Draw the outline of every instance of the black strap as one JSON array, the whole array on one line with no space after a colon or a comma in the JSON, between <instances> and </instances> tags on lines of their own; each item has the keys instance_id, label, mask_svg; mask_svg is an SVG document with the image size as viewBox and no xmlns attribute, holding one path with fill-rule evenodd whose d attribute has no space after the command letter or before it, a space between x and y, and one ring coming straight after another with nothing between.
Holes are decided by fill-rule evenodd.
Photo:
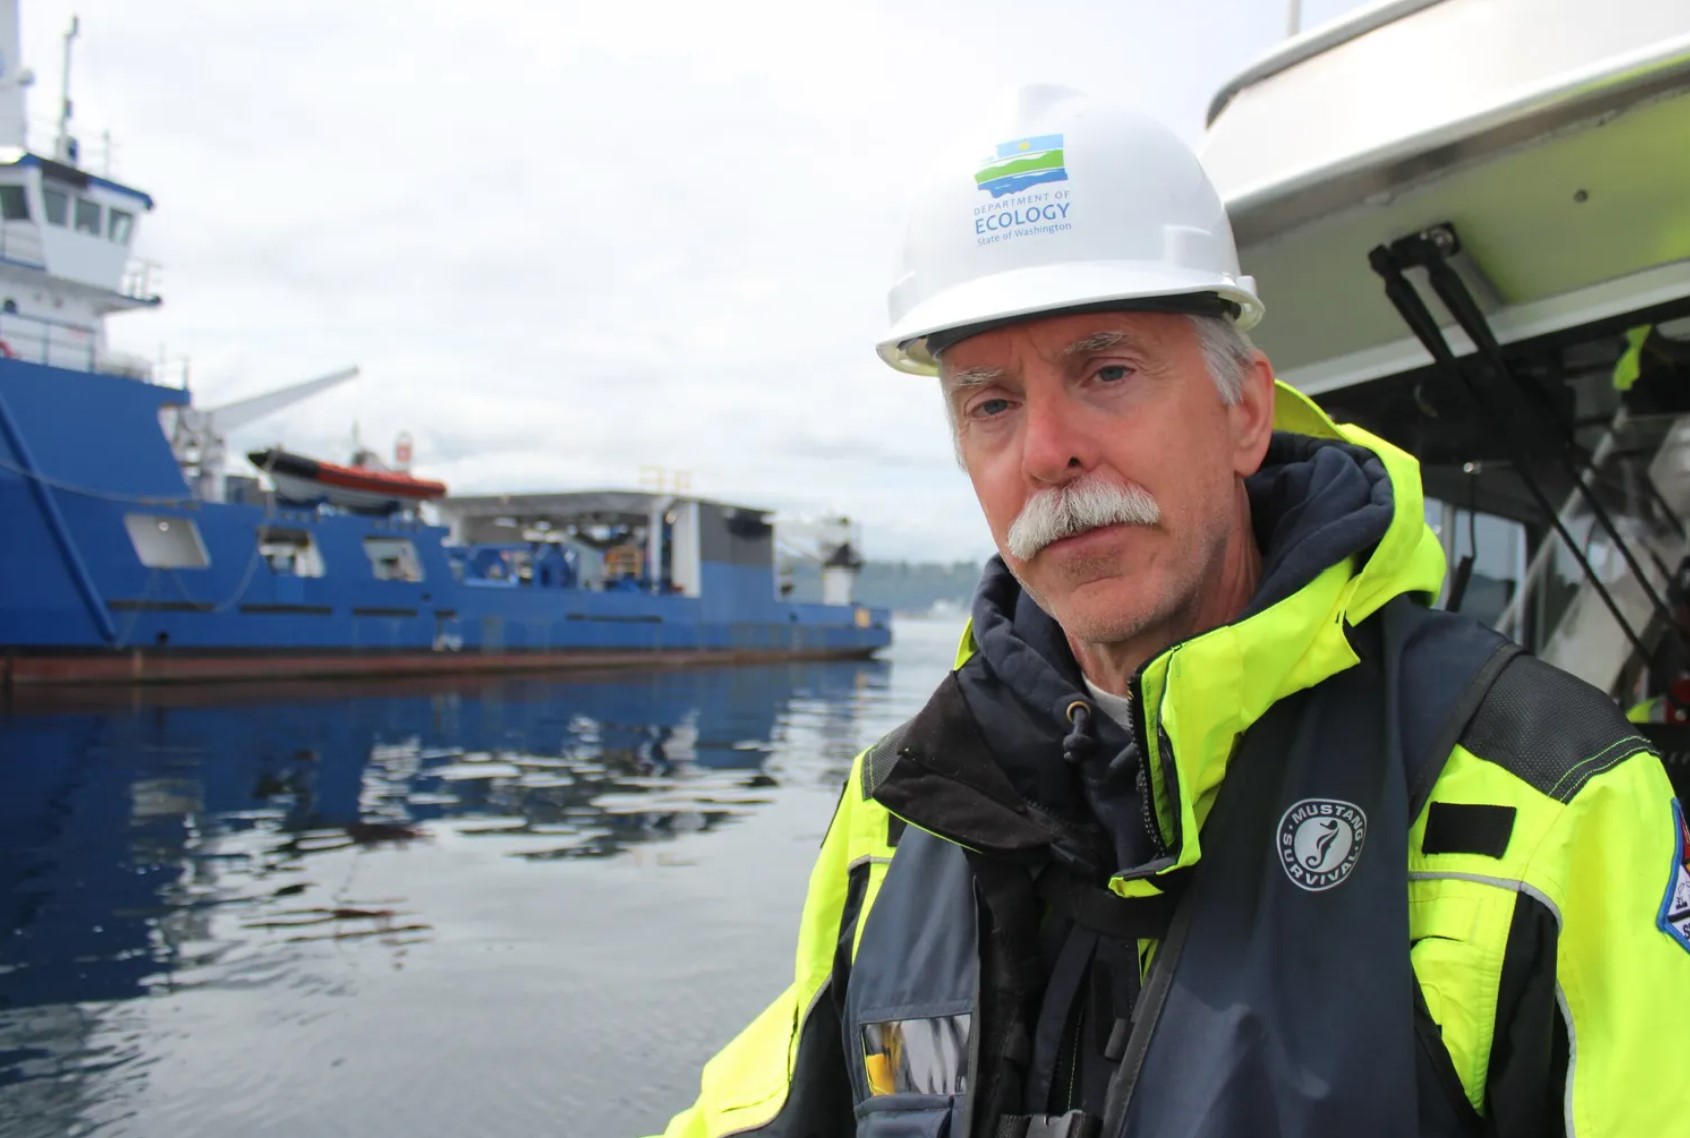
<instances>
[{"instance_id":1,"label":"black strap","mask_svg":"<svg viewBox=\"0 0 1690 1138\"><path fill-rule=\"evenodd\" d=\"M1026 1108L1043 1109L1049 1106L1062 1051L1062 1045L1074 1001L1084 982L1098 943L1096 932L1071 923L1047 980L1038 1017L1033 1052L1035 1061L1028 1077ZM1049 1061L1039 1061L1039 1056L1048 1056Z\"/></svg>"},{"instance_id":2,"label":"black strap","mask_svg":"<svg viewBox=\"0 0 1690 1138\"><path fill-rule=\"evenodd\" d=\"M1418 816L1462 735L1506 667L1522 655L1523 649L1515 642L1502 640L1471 677L1459 697L1443 716L1441 728L1431 736L1430 742L1417 753L1412 751L1405 753L1405 771L1409 780L1408 816L1411 821Z\"/></svg>"},{"instance_id":3,"label":"black strap","mask_svg":"<svg viewBox=\"0 0 1690 1138\"><path fill-rule=\"evenodd\" d=\"M1177 907L1167 934L1158 947L1145 984L1133 1013L1133 1028L1120 1064L1107 1090L1104 1125L1110 1135L1120 1134L1124 1125L1126 1110L1138 1081L1155 1027L1172 985L1175 969L1189 932L1193 910L1190 905Z\"/></svg>"},{"instance_id":4,"label":"black strap","mask_svg":"<svg viewBox=\"0 0 1690 1138\"><path fill-rule=\"evenodd\" d=\"M1022 1110L1038 998L1043 986L1042 961L1038 937L1039 919L1037 903L1028 869L969 850L968 857L984 916L980 929L981 967L978 1049L979 1079L968 1106L971 1118L1001 1119Z\"/></svg>"},{"instance_id":5,"label":"black strap","mask_svg":"<svg viewBox=\"0 0 1690 1138\"><path fill-rule=\"evenodd\" d=\"M1101 1124L1097 1117L1077 1110L1058 1115L1013 1115L1000 1117L992 1138L1100 1138Z\"/></svg>"},{"instance_id":6,"label":"black strap","mask_svg":"<svg viewBox=\"0 0 1690 1138\"><path fill-rule=\"evenodd\" d=\"M1130 1034L1131 1020L1141 984L1139 946L1137 942L1105 940L1099 945L1092 972L1092 1024L1095 1047L1108 1063L1118 1063L1124 1054Z\"/></svg>"},{"instance_id":7,"label":"black strap","mask_svg":"<svg viewBox=\"0 0 1690 1138\"><path fill-rule=\"evenodd\" d=\"M1521 647L1473 619L1426 608L1408 596L1398 596L1372 617L1349 630L1353 649L1363 658L1376 660L1385 666L1386 704L1399 723L1410 820L1417 818L1456 745L1505 668L1522 653ZM1411 702L1414 714L1402 714L1401 703Z\"/></svg>"},{"instance_id":8,"label":"black strap","mask_svg":"<svg viewBox=\"0 0 1690 1138\"><path fill-rule=\"evenodd\" d=\"M1037 893L1051 908L1084 927L1119 940L1161 939L1167 934L1183 884L1170 882L1169 891L1155 897L1125 898L1104 887L1096 885L1054 863L1039 875Z\"/></svg>"}]
</instances>

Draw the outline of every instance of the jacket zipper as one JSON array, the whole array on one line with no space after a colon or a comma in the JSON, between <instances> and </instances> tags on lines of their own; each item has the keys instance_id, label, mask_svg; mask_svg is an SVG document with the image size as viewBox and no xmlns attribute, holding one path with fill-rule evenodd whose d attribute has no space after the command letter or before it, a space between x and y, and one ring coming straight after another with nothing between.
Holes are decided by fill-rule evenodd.
<instances>
[{"instance_id":1,"label":"jacket zipper","mask_svg":"<svg viewBox=\"0 0 1690 1138\"><path fill-rule=\"evenodd\" d=\"M1144 670L1142 665L1131 679L1130 686L1133 695L1134 713L1131 731L1138 749L1140 761L1135 780L1139 790L1141 814L1148 837L1157 856L1166 856L1170 853L1155 815L1152 790L1148 769L1151 760L1146 735L1149 710L1144 701L1142 682Z\"/></svg>"},{"instance_id":2,"label":"jacket zipper","mask_svg":"<svg viewBox=\"0 0 1690 1138\"><path fill-rule=\"evenodd\" d=\"M1080 1059L1080 1041L1084 1032L1087 1001L1083 998L1077 998L1079 1006L1073 1029L1068 1040L1067 1057L1067 1087L1063 1104L1063 1113L1076 1109L1075 1095Z\"/></svg>"}]
</instances>

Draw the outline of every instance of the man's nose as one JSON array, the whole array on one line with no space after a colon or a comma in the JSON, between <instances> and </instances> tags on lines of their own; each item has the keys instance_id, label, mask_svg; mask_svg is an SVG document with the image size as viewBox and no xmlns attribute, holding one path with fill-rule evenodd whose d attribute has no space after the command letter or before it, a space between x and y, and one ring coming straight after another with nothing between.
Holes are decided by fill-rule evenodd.
<instances>
[{"instance_id":1,"label":"man's nose","mask_svg":"<svg viewBox=\"0 0 1690 1138\"><path fill-rule=\"evenodd\" d=\"M1096 445L1081 407L1062 389L1029 393L1024 410L1023 471L1033 481L1046 484L1062 484L1076 479L1092 468L1096 459Z\"/></svg>"}]
</instances>

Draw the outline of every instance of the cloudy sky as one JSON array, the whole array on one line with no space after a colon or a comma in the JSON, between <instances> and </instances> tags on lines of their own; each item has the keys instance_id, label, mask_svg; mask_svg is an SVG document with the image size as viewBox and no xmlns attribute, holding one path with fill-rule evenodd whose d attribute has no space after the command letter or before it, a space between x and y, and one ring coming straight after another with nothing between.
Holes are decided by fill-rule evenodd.
<instances>
[{"instance_id":1,"label":"cloudy sky","mask_svg":"<svg viewBox=\"0 0 1690 1138\"><path fill-rule=\"evenodd\" d=\"M164 265L162 310L112 320L114 347L187 359L198 404L211 406L355 363L362 377L235 435L233 448L278 442L344 461L353 425L385 451L402 428L416 437L417 470L465 493L638 485L643 466L689 472L694 492L802 515L841 510L861 520L870 557L982 557L991 546L966 481L954 465L935 386L885 369L874 356L904 203L905 175L951 130L995 117L1020 83L1050 80L1135 100L1195 140L1212 91L1285 35L1284 0L843 0L825 6L776 0L550 2L411 0L25 0L24 61L37 72L30 117L49 124L56 112L62 34L73 10L81 17L72 90L85 162L98 170L104 130L114 137L113 175L157 198L139 236L139 253ZM1354 9L1357 0L1304 0L1305 27Z\"/></svg>"}]
</instances>

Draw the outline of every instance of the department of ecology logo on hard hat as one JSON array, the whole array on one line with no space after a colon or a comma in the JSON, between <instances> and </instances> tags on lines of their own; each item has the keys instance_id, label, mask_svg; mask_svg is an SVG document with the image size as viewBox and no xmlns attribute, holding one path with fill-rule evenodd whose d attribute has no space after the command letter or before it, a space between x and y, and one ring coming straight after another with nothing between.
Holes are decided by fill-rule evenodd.
<instances>
[{"instance_id":1,"label":"department of ecology logo on hard hat","mask_svg":"<svg viewBox=\"0 0 1690 1138\"><path fill-rule=\"evenodd\" d=\"M1014 140L998 145L995 157L989 159L975 175L976 184L996 199L1026 190L1035 185L1067 180L1062 134L1057 133Z\"/></svg>"},{"instance_id":2,"label":"department of ecology logo on hard hat","mask_svg":"<svg viewBox=\"0 0 1690 1138\"><path fill-rule=\"evenodd\" d=\"M990 194L993 202L975 207L974 222L977 244L991 244L1033 234L1058 232L1072 228L1067 219L1071 203L1067 189L1034 191L1035 186L1068 181L1062 133L1017 138L997 145L995 155L985 160L973 176L977 188Z\"/></svg>"},{"instance_id":3,"label":"department of ecology logo on hard hat","mask_svg":"<svg viewBox=\"0 0 1690 1138\"><path fill-rule=\"evenodd\" d=\"M1358 807L1345 801L1328 799L1304 799L1294 804L1283 815L1278 828L1277 849L1283 868L1294 884L1307 891L1323 891L1338 885L1350 875L1361 854L1366 834L1366 814Z\"/></svg>"}]
</instances>

